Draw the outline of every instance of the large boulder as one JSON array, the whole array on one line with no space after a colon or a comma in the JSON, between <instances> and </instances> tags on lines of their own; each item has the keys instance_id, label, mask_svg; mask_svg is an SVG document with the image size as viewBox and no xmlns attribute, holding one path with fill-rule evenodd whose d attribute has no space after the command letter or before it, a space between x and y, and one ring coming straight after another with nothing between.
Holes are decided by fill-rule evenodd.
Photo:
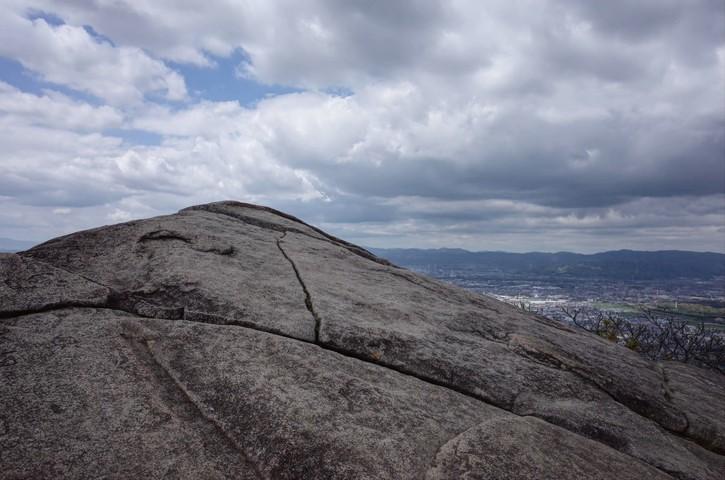
<instances>
[{"instance_id":1,"label":"large boulder","mask_svg":"<svg viewBox=\"0 0 725 480\"><path fill-rule=\"evenodd\" d=\"M407 271L281 212L249 204L222 202L183 209L178 214L94 229L51 240L23 253L0 255L0 478L419 478L722 479L725 470L725 376L680 364L654 363L601 338L516 309L505 304Z\"/></svg>"}]
</instances>

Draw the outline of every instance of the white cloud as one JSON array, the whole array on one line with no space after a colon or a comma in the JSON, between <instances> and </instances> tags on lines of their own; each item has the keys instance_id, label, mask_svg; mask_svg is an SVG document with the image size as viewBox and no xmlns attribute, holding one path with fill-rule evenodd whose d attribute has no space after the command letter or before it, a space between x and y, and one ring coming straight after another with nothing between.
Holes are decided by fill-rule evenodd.
<instances>
[{"instance_id":1,"label":"white cloud","mask_svg":"<svg viewBox=\"0 0 725 480\"><path fill-rule=\"evenodd\" d=\"M28 0L27 5L56 15L68 24L57 26L11 13L0 20L0 55L11 56L49 81L96 95L109 105L94 106L51 90L35 96L0 82L1 191L10 204L91 209L107 221L166 212L192 203L237 197L290 209L351 238L374 244L367 235L398 236L400 243L429 236L474 248L478 240L506 246L505 235L514 235L521 246L537 231L566 248L567 238L592 246L637 235L643 245L648 235L680 247L688 241L683 224L707 237L698 244L711 246L723 238L712 230L723 218L725 123L725 43L723 15L709 0L693 1L685 9L677 2L613 3L610 11L580 1L523 2L338 2L318 0L296 2L208 1L200 13L195 2L70 0L63 2ZM241 70L255 80L305 87L307 91L263 99L246 108L235 100L167 103L185 97L185 81L161 60L185 62L216 72L214 66L239 48L249 56ZM132 134L120 139L103 132L109 128L158 134L159 145L134 144ZM689 214L704 198L707 212L690 219ZM111 40L99 40L81 25L88 25ZM342 87L343 96L328 93L327 87Z\"/></svg>"},{"instance_id":2,"label":"white cloud","mask_svg":"<svg viewBox=\"0 0 725 480\"><path fill-rule=\"evenodd\" d=\"M340 2L333 0L307 0L292 2L207 0L201 13L196 3L173 0L68 0L60 3L48 0L28 0L29 6L57 13L72 25L88 25L122 44L145 49L163 58L200 65L211 65L208 54L224 57L240 47L250 55L248 71L261 81L317 87L334 86L361 87L372 80L383 81L407 79L419 82L436 79L464 81L468 75L483 74L520 84L523 77L545 74L540 83L576 75L589 75L608 81L626 80L645 73L655 80L661 68L673 61L688 66L712 62L712 43L723 43L722 7L717 0L694 0L685 5L675 1L609 2L605 8L582 0L558 0L545 5L533 0L515 2L463 0L452 2Z\"/></svg>"},{"instance_id":3,"label":"white cloud","mask_svg":"<svg viewBox=\"0 0 725 480\"><path fill-rule=\"evenodd\" d=\"M122 126L123 116L117 109L106 105L94 106L73 99L60 93L49 90L40 95L26 93L0 80L0 116L10 119L9 123L16 125L21 124L28 124L66 129L91 131Z\"/></svg>"},{"instance_id":4,"label":"white cloud","mask_svg":"<svg viewBox=\"0 0 725 480\"><path fill-rule=\"evenodd\" d=\"M17 11L3 7L0 17L0 55L15 59L47 81L67 86L93 95L116 105L140 102L145 94L156 93L170 100L182 100L187 96L184 79L160 61L150 57L138 48L123 46L116 47L105 41L93 38L84 27L68 25L50 25L43 18L29 19L24 17Z\"/></svg>"}]
</instances>

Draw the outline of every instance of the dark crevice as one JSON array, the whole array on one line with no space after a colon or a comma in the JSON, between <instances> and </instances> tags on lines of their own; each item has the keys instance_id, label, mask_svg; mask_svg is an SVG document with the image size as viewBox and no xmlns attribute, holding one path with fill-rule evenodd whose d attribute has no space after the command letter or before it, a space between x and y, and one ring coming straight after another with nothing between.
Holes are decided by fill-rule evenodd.
<instances>
[{"instance_id":1,"label":"dark crevice","mask_svg":"<svg viewBox=\"0 0 725 480\"><path fill-rule=\"evenodd\" d=\"M287 232L283 232L283 234L280 238L276 240L276 244L281 253L285 257L292 267L297 279L303 290L305 297L305 304L307 309L313 317L315 323L314 328L314 342L318 345L320 336L321 320L319 316L315 311L310 293L296 265L283 248L281 244L282 239L285 237Z\"/></svg>"},{"instance_id":2,"label":"dark crevice","mask_svg":"<svg viewBox=\"0 0 725 480\"><path fill-rule=\"evenodd\" d=\"M680 412L685 425L680 429L676 429L672 428L632 406L631 402L621 399L615 394L609 391L605 385L602 385L594 379L589 377L578 368L567 365L550 355L531 351L520 348L512 348L512 351L529 360L548 368L559 370L565 370L571 372L587 384L594 387L599 391L605 394L613 401L642 417L655 423L671 434L684 440L692 442L705 449L713 453L721 456L725 455L725 452L713 447L712 442L707 439L696 436L687 435L690 429L689 420L685 412ZM661 372L663 376L663 387L664 391L663 396L668 402L671 401L671 393L667 384L667 379L663 366Z\"/></svg>"},{"instance_id":3,"label":"dark crevice","mask_svg":"<svg viewBox=\"0 0 725 480\"><path fill-rule=\"evenodd\" d=\"M0 319L6 319L47 312L71 308L88 308L111 309L106 304L92 301L56 301L39 307L33 308L13 310L8 310L0 311Z\"/></svg>"},{"instance_id":4,"label":"dark crevice","mask_svg":"<svg viewBox=\"0 0 725 480\"><path fill-rule=\"evenodd\" d=\"M34 261L83 279L106 290L105 296L94 300L78 300L74 299L51 302L32 308L0 311L0 318L10 318L70 308L91 308L121 311L141 317L174 320L182 319L184 315L184 307L162 307L151 303L142 298L132 294L118 291L93 279L76 272L33 258Z\"/></svg>"},{"instance_id":5,"label":"dark crevice","mask_svg":"<svg viewBox=\"0 0 725 480\"><path fill-rule=\"evenodd\" d=\"M577 432L565 428L555 423L550 422L546 419L535 415L522 415L503 405L499 405L484 397L453 384L411 370L400 365L396 365L381 361L376 360L354 351L347 350L328 343L315 343L322 349L336 353L346 357L385 368L426 383L438 386L465 396L472 399L508 412L519 417L533 416L554 426L565 430L574 435L581 436L589 439L613 449L624 455L629 457L638 462L644 463L658 470L665 472L666 471L656 465L652 464L641 458L636 457L627 452L615 448L599 439L584 436ZM458 434L442 444L439 449L454 439L477 425L476 424L463 432Z\"/></svg>"},{"instance_id":6,"label":"dark crevice","mask_svg":"<svg viewBox=\"0 0 725 480\"><path fill-rule=\"evenodd\" d=\"M662 376L662 384L661 382L664 397L669 401L673 400L672 399L672 393L669 387L669 380L664 365L658 362L657 367L659 369Z\"/></svg>"},{"instance_id":7,"label":"dark crevice","mask_svg":"<svg viewBox=\"0 0 725 480\"><path fill-rule=\"evenodd\" d=\"M222 205L233 206L238 206L268 212L286 219L300 224L312 230L331 242L349 250L353 253L383 265L395 266L387 260L379 257L373 254L365 249L334 236L314 226L309 224L294 216L278 210L269 207L241 202L231 201L221 202ZM195 208L197 209L220 213L224 213L213 208L214 204L206 204ZM300 233L310 236L305 232L300 231ZM194 210L194 206L186 210Z\"/></svg>"},{"instance_id":8,"label":"dark crevice","mask_svg":"<svg viewBox=\"0 0 725 480\"><path fill-rule=\"evenodd\" d=\"M333 236L292 216L267 207L263 207L251 204L247 204L239 202L226 202L227 205L242 206L242 207L265 211L300 224L312 230L321 236L315 236L303 230L292 227L284 226L257 218L241 214L229 212L215 208L214 204L187 208L180 211L203 211L226 216L257 227L284 233L289 232L297 233L317 240L326 241L343 248L354 254L372 261L379 264L399 268L388 261L379 257L360 247Z\"/></svg>"},{"instance_id":9,"label":"dark crevice","mask_svg":"<svg viewBox=\"0 0 725 480\"><path fill-rule=\"evenodd\" d=\"M577 368L563 362L555 356L548 353L539 351L534 349L528 349L520 345L513 345L509 344L510 350L514 353L528 360L550 369L562 371L568 371L575 375L587 384L595 388L608 396L615 402L624 406L628 409L633 411L639 415L644 416L619 400L609 391L594 380L584 375Z\"/></svg>"},{"instance_id":10,"label":"dark crevice","mask_svg":"<svg viewBox=\"0 0 725 480\"><path fill-rule=\"evenodd\" d=\"M0 318L9 318L67 308L97 308L121 311L141 317L174 320L183 319L205 323L231 325L253 329L295 340L316 344L324 348L356 359L383 366L403 374L408 374L428 383L438 385L458 392L475 399L511 411L504 405L496 405L479 396L442 381L429 377L415 374L411 371L400 367L375 361L359 354L332 346L320 344L320 335L321 319L314 308L310 293L296 265L281 245L281 241L287 233L282 231L283 235L277 241L278 249L291 265L305 295L305 305L315 321L314 342L287 334L278 329L261 327L257 324L251 322L185 310L184 307L167 308L152 304L143 299L131 294L118 292L90 278L51 264L47 265L84 279L109 291L105 300L74 300L53 302L38 308L7 311L0 312ZM654 421L671 433L686 440L691 441L711 452L722 455L722 453L713 448L707 440L687 435L688 427L678 431L671 428L630 406L628 401L620 399L606 388L577 369L564 364L557 358L547 355L543 358L535 352L515 347L514 352L534 362L549 368L558 369L564 368L576 375L583 381L609 396L613 401L644 417ZM667 378L662 369L663 383ZM663 397L667 400L667 392ZM684 416L685 423L688 418Z\"/></svg>"},{"instance_id":11,"label":"dark crevice","mask_svg":"<svg viewBox=\"0 0 725 480\"><path fill-rule=\"evenodd\" d=\"M456 385L445 382L445 381L416 372L401 365L398 365L378 360L361 353L339 347L333 344L326 342L319 343L315 342L316 345L325 350L333 352L349 358L355 359L366 363L376 365L396 372L403 375L417 379L426 383L438 386L484 403L488 405L507 410L498 405L494 404L480 396Z\"/></svg>"},{"instance_id":12,"label":"dark crevice","mask_svg":"<svg viewBox=\"0 0 725 480\"><path fill-rule=\"evenodd\" d=\"M320 340L321 319L315 310L310 293L296 265L281 245L281 241L289 231L322 241L327 240L352 252L383 265L390 264L363 250L322 233L324 239L292 227L286 227L259 219L208 208L193 209L227 216L252 225L267 229L281 232L282 236L276 240L277 247L292 267L305 295L305 305L315 321L315 330L314 341L298 338L275 329L261 327L251 322L229 319L207 313L203 320L199 312L186 311L183 307L167 308L157 306L128 294L116 292L112 289L78 273L50 264L54 268L65 271L107 289L109 293L106 301L63 301L52 303L36 309L0 312L0 318L7 318L68 308L94 308L116 310L147 318L182 319L206 323L230 325L246 328L316 345L323 349L354 359L386 368L430 384L439 386L504 410L510 411L475 394L441 380L416 373L402 366L381 362L359 353L334 346L328 343L322 344ZM619 404L647 419L655 422L673 434L693 442L714 453L722 455L722 453L714 450L704 440L686 435L688 428L678 431L667 428L660 422L641 412L626 399L620 400L603 385L588 376L578 368L564 364L556 357L542 358L538 353L524 350L515 352L532 361L551 368L570 371L586 382L594 386ZM432 287L418 283L406 275L391 271L387 272L393 274L430 291L436 291ZM666 373L662 367L664 398L669 401L671 396L668 390ZM155 237L146 240L175 239L189 243L188 239L165 236L160 233ZM314 230L318 230L292 217L293 220ZM285 218L290 218L280 212L272 211ZM250 207L271 211L265 208L252 206ZM40 260L33 258L34 261L45 263Z\"/></svg>"},{"instance_id":13,"label":"dark crevice","mask_svg":"<svg viewBox=\"0 0 725 480\"><path fill-rule=\"evenodd\" d=\"M190 239L176 232L164 229L165 230L158 230L149 232L141 236L137 241L137 243L142 243L147 241L156 240L178 240L188 244L193 243Z\"/></svg>"},{"instance_id":14,"label":"dark crevice","mask_svg":"<svg viewBox=\"0 0 725 480\"><path fill-rule=\"evenodd\" d=\"M217 246L205 247L199 246L191 239L177 232L165 229L148 232L141 236L137 241L137 243L142 244L151 241L180 241L190 246L193 250L205 253L213 253L224 256L232 255L235 251L234 247L230 245L222 247Z\"/></svg>"},{"instance_id":15,"label":"dark crevice","mask_svg":"<svg viewBox=\"0 0 725 480\"><path fill-rule=\"evenodd\" d=\"M245 328L275 335L316 346L322 349L342 356L369 364L379 366L414 379L452 391L472 399L508 412L519 417L532 416L555 426L566 430L575 435L584 437L604 445L632 458L637 461L644 463L664 472L669 473L656 465L648 463L644 459L636 457L625 451L616 448L614 443L592 436L585 436L573 430L566 428L543 417L530 414L526 415L517 413L513 407L497 403L487 398L451 383L420 373L401 365L385 362L362 353L340 347L328 342L321 342L317 334L314 341L304 339L280 332L276 332L251 323L233 321L220 316L214 316L213 321L204 321L204 323L220 324ZM538 363L551 367L541 360L532 360ZM605 391L615 402L622 403ZM676 433L672 432L688 440L693 440ZM187 314L185 319L194 317ZM316 320L318 316L314 313Z\"/></svg>"},{"instance_id":16,"label":"dark crevice","mask_svg":"<svg viewBox=\"0 0 725 480\"><path fill-rule=\"evenodd\" d=\"M323 350L335 353L345 357L387 369L428 384L437 386L510 413L519 417L533 416L560 428L565 428L536 415L518 413L509 407L495 403L489 399L458 386L430 376L416 372L403 366L390 363L373 358L361 353L343 348L327 342L321 342L317 339L313 341L297 337L247 322L233 320L222 316L199 312L187 311L182 319L195 323L200 323L249 329L313 345ZM146 318L153 318L120 308L92 306L95 308L122 311ZM586 437L572 430L564 429L575 435L592 440L612 448L612 446L595 438ZM623 451L617 451L632 458L637 461L644 462L664 472L661 468ZM67 308L73 308L79 306L70 304L66 307L48 308L40 311L46 311ZM687 440L699 442L676 432L672 433ZM545 364L539 360L533 360L539 363ZM34 311L25 314L39 313Z\"/></svg>"},{"instance_id":17,"label":"dark crevice","mask_svg":"<svg viewBox=\"0 0 725 480\"><path fill-rule=\"evenodd\" d=\"M708 440L704 439L695 438L689 435L687 435L691 428L691 422L686 412L684 412L684 418L687 424L683 432L672 432L672 433L685 440L693 441L704 448L712 452L725 457L725 451L722 447L718 447L712 439ZM669 383L669 378L667 374L666 368L664 363L659 363L657 364L662 376L662 387L664 392L664 396L669 400L671 400L673 396Z\"/></svg>"},{"instance_id":18,"label":"dark crevice","mask_svg":"<svg viewBox=\"0 0 725 480\"><path fill-rule=\"evenodd\" d=\"M255 323L207 314L191 311L187 312L183 307L168 308L157 306L132 294L118 292L92 279L71 271L49 264L52 268L58 268L107 289L109 293L106 301L79 301L55 302L37 309L0 312L0 318L5 318L65 308L102 308L122 311L142 317L176 320L181 319L215 324L234 325L309 343L309 340L289 335L278 329L261 327ZM716 454L723 454L713 449L707 440L687 435L687 428L679 430L668 428L659 421L631 406L629 401L620 399L608 389L577 369L563 363L557 358L520 348L511 348L514 352L534 362L546 367L559 370L564 369L573 373L583 381L607 395L611 400L624 406L630 410L658 424L674 435L690 441ZM320 345L320 335L321 319L314 308L311 295L295 263L281 245L281 240L286 236L286 232L282 232L282 236L277 241L278 249L291 265L305 295L305 305L315 320L314 343ZM507 405L497 405L457 387L427 376L417 376L410 372L411 375L423 381L445 387L476 399L510 411ZM331 345L319 346L353 358L384 366L404 374L409 371L392 365L381 363L350 351L335 348ZM685 415L684 420L688 420Z\"/></svg>"},{"instance_id":19,"label":"dark crevice","mask_svg":"<svg viewBox=\"0 0 725 480\"><path fill-rule=\"evenodd\" d=\"M579 369L566 364L554 356L547 353L534 350L527 349L521 346L515 346L509 345L512 352L528 360L550 369L568 371L575 375L585 383L593 387L606 395L613 401L623 406L629 410L662 426L660 423L634 410L628 405L620 400L613 394L594 380L581 373ZM674 431L667 429L674 433L679 433Z\"/></svg>"},{"instance_id":20,"label":"dark crevice","mask_svg":"<svg viewBox=\"0 0 725 480\"><path fill-rule=\"evenodd\" d=\"M380 362L355 352L339 348L333 345L320 343L320 335L321 319L314 308L311 295L295 263L280 244L287 233L282 231L282 236L276 241L278 249L291 265L305 296L305 305L315 321L314 341L292 336L274 328L265 328L251 322L198 312L188 311L181 307L168 308L155 305L132 294L118 292L88 277L50 264L50 266L80 277L109 291L106 300L84 301L77 300L56 302L34 309L0 312L0 319L66 308L96 308L118 310L142 317L174 320L183 319L205 323L231 325L248 328L283 337L318 345L322 348L356 359L388 368L402 374L410 375L422 381L449 389L483 402L510 411L506 405L498 405L452 384L419 374L400 366ZM549 368L570 371L583 381L609 396L613 401L644 417L654 421L673 434L686 440L691 441L714 453L719 454L706 440L687 435L687 428L678 431L667 427L658 421L632 407L628 401L620 399L607 388L570 365L566 365L559 359L552 356L520 348L511 348L514 352L534 362ZM667 379L663 371L663 382Z\"/></svg>"},{"instance_id":21,"label":"dark crevice","mask_svg":"<svg viewBox=\"0 0 725 480\"><path fill-rule=\"evenodd\" d=\"M197 247L192 247L194 250L205 253L212 253L223 256L229 256L233 255L236 251L233 246L230 245L225 247L211 247L207 248Z\"/></svg>"},{"instance_id":22,"label":"dark crevice","mask_svg":"<svg viewBox=\"0 0 725 480\"><path fill-rule=\"evenodd\" d=\"M310 340L292 335L275 328L262 326L254 322L236 319L232 319L219 315L186 309L184 312L183 320L196 323L201 323L213 325L228 326L235 326L254 330L294 340L312 344L315 343L314 340Z\"/></svg>"}]
</instances>

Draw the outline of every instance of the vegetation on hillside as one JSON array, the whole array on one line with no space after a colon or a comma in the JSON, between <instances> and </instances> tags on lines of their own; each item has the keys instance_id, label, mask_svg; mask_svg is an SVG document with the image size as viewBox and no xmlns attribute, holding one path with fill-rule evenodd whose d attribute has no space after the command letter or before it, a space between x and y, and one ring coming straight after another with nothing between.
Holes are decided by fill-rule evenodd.
<instances>
[{"instance_id":1,"label":"vegetation on hillside","mask_svg":"<svg viewBox=\"0 0 725 480\"><path fill-rule=\"evenodd\" d=\"M704 322L695 323L681 319L662 311L644 307L640 307L639 321L628 320L615 313L582 308L561 307L563 314L576 326L596 334L611 341L618 343L652 360L670 360L679 361L713 369L725 374L725 337L717 330L707 327Z\"/></svg>"}]
</instances>

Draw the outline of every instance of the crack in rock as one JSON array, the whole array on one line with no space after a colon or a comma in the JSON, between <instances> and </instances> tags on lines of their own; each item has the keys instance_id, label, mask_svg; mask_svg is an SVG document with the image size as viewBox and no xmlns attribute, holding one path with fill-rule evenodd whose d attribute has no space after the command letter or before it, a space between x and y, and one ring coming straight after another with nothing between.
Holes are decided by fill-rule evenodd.
<instances>
[{"instance_id":1,"label":"crack in rock","mask_svg":"<svg viewBox=\"0 0 725 480\"><path fill-rule=\"evenodd\" d=\"M142 244L151 241L171 241L175 240L180 241L190 246L193 250L201 252L210 253L226 256L234 254L235 250L233 246L229 245L222 247L214 245L210 246L200 246L196 240L200 238L192 239L177 232L166 229L162 229L145 233L137 240L137 244Z\"/></svg>"},{"instance_id":2,"label":"crack in rock","mask_svg":"<svg viewBox=\"0 0 725 480\"><path fill-rule=\"evenodd\" d=\"M171 231L166 229L161 229L163 230L158 230L149 232L142 235L137 241L137 243L142 243L147 241L156 240L178 240L188 244L192 244L192 240L176 232Z\"/></svg>"},{"instance_id":3,"label":"crack in rock","mask_svg":"<svg viewBox=\"0 0 725 480\"><path fill-rule=\"evenodd\" d=\"M192 392L188 391L175 375L162 363L153 350L154 340L150 339L136 338L122 334L121 336L129 343L133 351L138 355L144 355L157 367L160 373L166 377L169 383L175 387L188 402L191 407L219 433L219 435L230 447L241 455L247 465L251 466L256 477L260 479L265 479L269 477L263 475L257 464L250 459L242 445L239 444L235 438L226 431L220 421L211 415L209 415L203 407L203 404Z\"/></svg>"},{"instance_id":4,"label":"crack in rock","mask_svg":"<svg viewBox=\"0 0 725 480\"><path fill-rule=\"evenodd\" d=\"M690 421L686 413L678 409L680 426L676 428L645 413L646 409L643 407L637 408L637 403L642 401L636 397L629 400L619 398L617 394L612 392L594 378L589 377L576 366L566 364L559 359L549 354L526 348L521 345L512 345L512 352L548 368L570 371L584 382L596 388L617 403L643 418L653 422L677 437L690 441L711 452L723 456L722 452L712 446L707 439L689 435ZM662 385L664 398L670 403L672 398L665 371L663 366L658 363L657 368L662 373L663 379Z\"/></svg>"},{"instance_id":5,"label":"crack in rock","mask_svg":"<svg viewBox=\"0 0 725 480\"><path fill-rule=\"evenodd\" d=\"M419 380L446 388L483 402L514 413L510 405L502 405L448 382L426 375L421 375L404 366L390 364L354 351L341 348L329 343L322 344L320 340L321 319L314 307L312 297L297 266L281 244L287 233L283 232L282 236L276 240L276 244L281 253L290 264L305 295L305 305L315 321L314 342L292 336L276 329L266 328L249 321L228 318L208 313L191 311L181 307L161 307L129 293L119 292L90 278L53 265L47 265L84 279L103 288L108 292L106 298L89 301L79 300L56 301L34 309L0 312L0 319L67 308L97 308L117 310L142 317L172 320L185 320L211 324L239 326L317 345L321 348L362 361L379 365L405 375L413 376ZM606 394L613 400L640 415L661 425L660 421L654 420L632 408L626 400L622 400L594 379L590 378L574 366L563 363L561 359L543 352L533 351L521 345L509 345L514 352L534 362L550 368L568 370ZM673 434L694 442L708 450L713 451L709 444L687 434L687 426L682 429L666 428ZM660 367L666 399L671 398L664 369Z\"/></svg>"},{"instance_id":6,"label":"crack in rock","mask_svg":"<svg viewBox=\"0 0 725 480\"><path fill-rule=\"evenodd\" d=\"M285 230L275 242L281 253L290 264L305 295L305 305L315 321L315 330L314 341L299 338L243 320L232 319L218 315L187 310L183 307L162 307L148 302L131 294L118 292L96 281L76 273L51 265L106 289L108 293L106 300L91 302L73 300L49 304L37 309L18 312L0 312L0 318L16 316L66 308L98 308L118 310L142 317L170 320L183 320L211 324L236 326L255 330L315 345L323 349L351 358L395 371L400 374L412 377L429 384L436 385L509 412L518 415L510 406L499 404L447 381L416 372L402 365L389 363L365 354L339 347L334 344L320 341L321 320L314 307L312 297L297 266L281 244L286 235ZM584 381L593 385L606 394L613 400L649 420L654 420L631 408L626 401L622 401L593 379L589 378L575 366L564 364L561 359L546 353L529 349L522 345L510 345L516 353L550 368L572 371ZM668 429L674 434L692 441L711 451L708 447L697 440L686 435L687 429L680 431ZM666 373L662 367L663 387L668 390ZM582 434L569 430L574 435Z\"/></svg>"},{"instance_id":7,"label":"crack in rock","mask_svg":"<svg viewBox=\"0 0 725 480\"><path fill-rule=\"evenodd\" d=\"M319 234L322 238L313 235L300 229L284 226L271 222L241 214L224 211L219 209L216 205L212 204L204 205L183 209L179 212L192 211L204 211L229 217L254 226L283 233L292 232L307 236L314 239L328 242L341 247L349 251L354 254L372 261L379 264L396 268L400 268L387 261L360 247L328 234L321 230L313 226L306 223L295 217L267 207L262 207L255 205L238 202L228 202L227 205L232 205L269 212L302 225L310 229Z\"/></svg>"},{"instance_id":8,"label":"crack in rock","mask_svg":"<svg viewBox=\"0 0 725 480\"><path fill-rule=\"evenodd\" d=\"M315 342L302 338L294 336L278 329L265 327L250 321L229 318L221 315L186 309L184 310L183 320L197 323L201 323L213 325L228 326L232 326L250 329L289 339L306 343L315 344Z\"/></svg>"},{"instance_id":9,"label":"crack in rock","mask_svg":"<svg viewBox=\"0 0 725 480\"><path fill-rule=\"evenodd\" d=\"M303 290L305 297L305 304L307 309L313 317L315 323L314 328L314 340L315 344L319 344L321 324L321 319L315 310L312 301L311 295L295 263L286 252L280 243L285 237L287 232L285 231L281 237L276 240L276 244L281 253L285 257L292 267L297 279Z\"/></svg>"},{"instance_id":10,"label":"crack in rock","mask_svg":"<svg viewBox=\"0 0 725 480\"><path fill-rule=\"evenodd\" d=\"M184 314L184 320L215 325L249 329L317 346L318 348L369 364L375 365L418 380L428 384L438 386L512 414L518 417L533 416L555 426L562 427L539 416L528 414L520 414L504 405L500 405L475 393L442 380L415 372L402 366L378 360L357 352L338 347L331 343L308 340L261 328L257 325L240 322L217 315L191 311ZM614 448L602 441L584 436L577 432L567 429L571 434L595 441L610 448ZM91 308L109 309L119 311L123 311L130 314L139 315L135 312L117 308L96 306ZM621 450L620 452L638 461L645 461ZM645 462L654 468L663 471L660 467ZM75 306L65 308L76 308Z\"/></svg>"},{"instance_id":11,"label":"crack in rock","mask_svg":"<svg viewBox=\"0 0 725 480\"><path fill-rule=\"evenodd\" d=\"M668 379L665 367L662 363L658 363L657 368L659 369L662 376L662 381L661 383L664 397L669 401L673 400L672 399L672 392L669 386L669 379Z\"/></svg>"}]
</instances>

